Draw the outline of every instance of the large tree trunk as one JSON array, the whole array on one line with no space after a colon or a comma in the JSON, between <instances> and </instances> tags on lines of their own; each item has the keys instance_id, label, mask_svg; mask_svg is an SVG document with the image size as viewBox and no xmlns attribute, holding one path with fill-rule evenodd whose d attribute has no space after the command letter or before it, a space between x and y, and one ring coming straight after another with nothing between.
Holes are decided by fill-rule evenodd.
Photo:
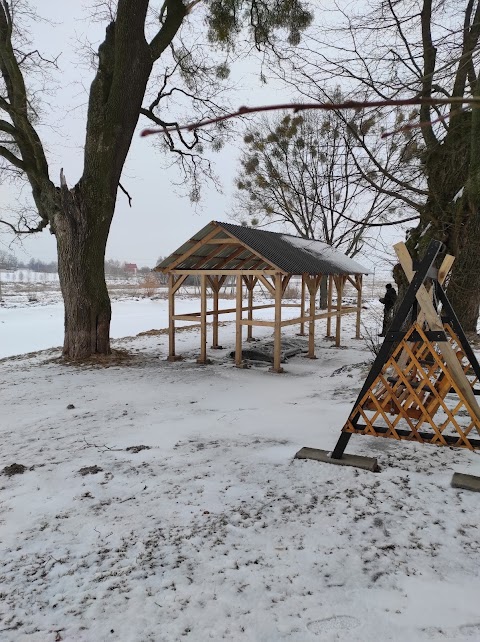
<instances>
[{"instance_id":1,"label":"large tree trunk","mask_svg":"<svg viewBox=\"0 0 480 642\"><path fill-rule=\"evenodd\" d=\"M459 230L457 248L453 248L452 252L456 257L447 291L449 299L463 328L467 332L476 332L480 306L480 218L478 213L473 212L466 220ZM466 199L462 199L463 208L468 208Z\"/></svg>"},{"instance_id":2,"label":"large tree trunk","mask_svg":"<svg viewBox=\"0 0 480 642\"><path fill-rule=\"evenodd\" d=\"M96 354L110 354L110 333L111 305L106 285L104 266L106 244L114 207L103 199L99 198L96 206L90 205L77 187L70 191L64 185L62 188L63 198L55 229L57 243L59 279L65 307L65 331L63 353L65 357L76 360L83 359ZM101 206L104 211L98 211Z\"/></svg>"}]
</instances>

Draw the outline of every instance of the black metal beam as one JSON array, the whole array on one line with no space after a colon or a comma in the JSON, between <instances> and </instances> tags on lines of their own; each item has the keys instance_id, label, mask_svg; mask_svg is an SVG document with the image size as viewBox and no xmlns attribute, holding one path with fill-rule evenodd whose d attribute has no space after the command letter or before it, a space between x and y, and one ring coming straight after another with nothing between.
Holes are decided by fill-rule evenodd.
<instances>
[{"instance_id":1,"label":"black metal beam","mask_svg":"<svg viewBox=\"0 0 480 642\"><path fill-rule=\"evenodd\" d=\"M461 325L443 287L437 282L435 282L435 292L437 297L442 303L442 320L449 323L459 339L462 349L469 360L475 373L476 377L480 380L480 366Z\"/></svg>"}]
</instances>

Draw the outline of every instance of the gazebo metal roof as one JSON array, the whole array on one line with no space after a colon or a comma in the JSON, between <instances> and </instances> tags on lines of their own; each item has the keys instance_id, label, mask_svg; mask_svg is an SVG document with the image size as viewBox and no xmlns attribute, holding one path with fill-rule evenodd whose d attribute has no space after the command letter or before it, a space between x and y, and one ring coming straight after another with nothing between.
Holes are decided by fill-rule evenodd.
<instances>
[{"instance_id":1,"label":"gazebo metal roof","mask_svg":"<svg viewBox=\"0 0 480 642\"><path fill-rule=\"evenodd\" d=\"M368 270L358 262L348 257L339 250L319 241L305 239L300 237L222 222L212 221L158 265L155 270L165 272L176 270L221 270L227 272L231 270L279 270L285 274L336 275L354 275L367 274ZM238 241L237 245L232 245L232 239Z\"/></svg>"}]
</instances>

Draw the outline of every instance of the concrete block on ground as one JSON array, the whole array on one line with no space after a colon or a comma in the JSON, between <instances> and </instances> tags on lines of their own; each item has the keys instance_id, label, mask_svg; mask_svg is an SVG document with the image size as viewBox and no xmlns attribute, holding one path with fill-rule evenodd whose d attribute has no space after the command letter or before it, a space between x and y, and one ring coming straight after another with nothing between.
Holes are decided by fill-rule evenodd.
<instances>
[{"instance_id":1,"label":"concrete block on ground","mask_svg":"<svg viewBox=\"0 0 480 642\"><path fill-rule=\"evenodd\" d=\"M320 462L344 466L350 466L359 468L373 472L379 472L380 469L376 458L347 454L343 454L342 459L333 459L330 452L324 450L305 447L296 453L295 458L302 459L312 459Z\"/></svg>"},{"instance_id":2,"label":"concrete block on ground","mask_svg":"<svg viewBox=\"0 0 480 642\"><path fill-rule=\"evenodd\" d=\"M472 491L476 492L480 492L480 477L466 474L458 473L454 473L452 477L451 484L452 488L458 488Z\"/></svg>"}]
</instances>

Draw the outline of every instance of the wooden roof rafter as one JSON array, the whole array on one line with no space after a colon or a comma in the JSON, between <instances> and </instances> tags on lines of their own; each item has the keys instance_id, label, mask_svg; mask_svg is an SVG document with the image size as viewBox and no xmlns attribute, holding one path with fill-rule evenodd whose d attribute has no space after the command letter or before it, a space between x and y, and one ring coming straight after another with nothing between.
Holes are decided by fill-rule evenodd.
<instances>
[{"instance_id":1,"label":"wooden roof rafter","mask_svg":"<svg viewBox=\"0 0 480 642\"><path fill-rule=\"evenodd\" d=\"M162 260L156 269L165 273L185 271L192 273L196 270L223 270L230 273L241 268L260 270L271 270L284 274L300 275L305 274L315 275L322 274L339 276L356 275L369 273L364 267L338 250L318 241L301 238L286 234L215 221L211 221L194 236L177 249L174 253ZM356 285L356 279L348 280ZM227 251L230 246L232 251Z\"/></svg>"}]
</instances>

